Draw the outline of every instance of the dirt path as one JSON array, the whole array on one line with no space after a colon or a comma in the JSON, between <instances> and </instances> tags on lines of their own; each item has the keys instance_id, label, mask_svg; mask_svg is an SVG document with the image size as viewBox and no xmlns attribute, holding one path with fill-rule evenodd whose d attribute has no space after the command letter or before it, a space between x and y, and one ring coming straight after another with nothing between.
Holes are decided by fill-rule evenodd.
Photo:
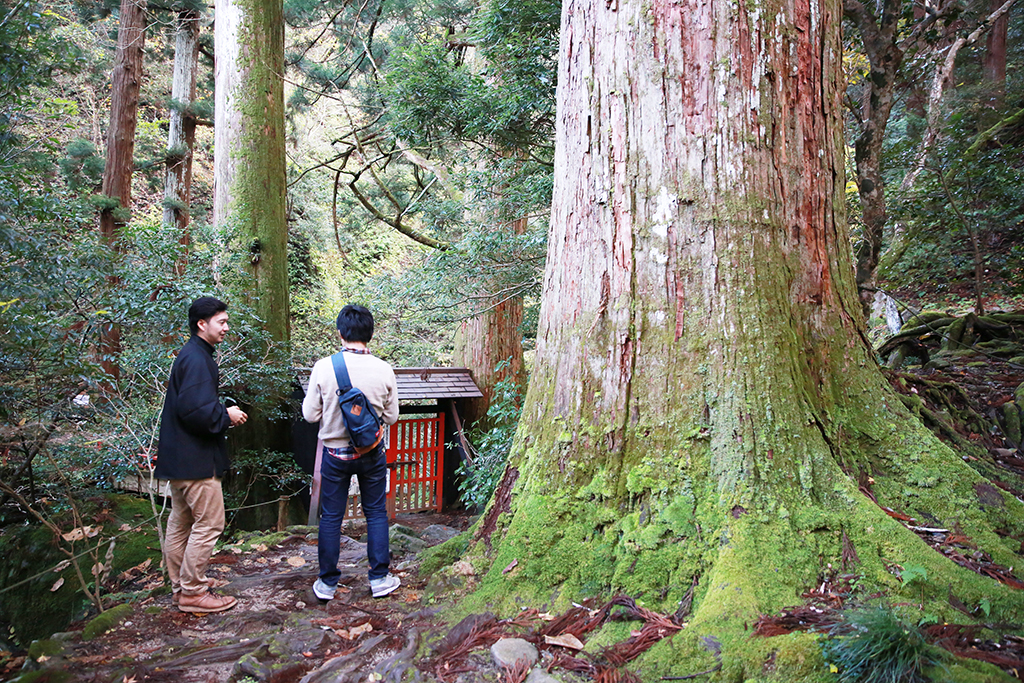
<instances>
[{"instance_id":1,"label":"dirt path","mask_svg":"<svg viewBox=\"0 0 1024 683\"><path fill-rule=\"evenodd\" d=\"M198 616L180 612L172 605L170 593L148 598L107 613L114 622L107 631L89 639L99 625L78 624L76 629L39 643L29 652L27 668L39 670L37 681L172 681L179 683L237 680L288 681L398 680L411 663L422 633L436 627L438 609L423 605L424 580L415 572L414 551L438 542L441 536L466 529L469 519L456 515L403 515L396 521L409 533L392 546L392 572L401 578L402 586L388 598L372 599L366 576L365 545L356 540L362 533L360 526L345 526L339 565L342 571L337 598L324 604L310 590L317 574L316 532L305 528L291 528L292 533L269 544L254 540L224 547L213 557L208 575L220 586L220 592L238 597L238 606L224 613ZM154 570L133 578L140 585L160 579ZM5 679L23 674L23 661L8 669ZM419 535L432 524L434 533L420 543Z\"/></svg>"}]
</instances>

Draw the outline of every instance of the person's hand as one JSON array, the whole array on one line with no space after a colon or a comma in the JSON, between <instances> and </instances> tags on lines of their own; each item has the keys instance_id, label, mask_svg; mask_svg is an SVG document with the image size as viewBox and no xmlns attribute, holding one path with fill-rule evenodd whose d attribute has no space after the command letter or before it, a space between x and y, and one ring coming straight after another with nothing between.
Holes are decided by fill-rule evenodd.
<instances>
[{"instance_id":1,"label":"person's hand","mask_svg":"<svg viewBox=\"0 0 1024 683\"><path fill-rule=\"evenodd\" d=\"M228 415L231 422L232 427L244 424L247 420L247 414L238 407L236 406L232 406L227 408Z\"/></svg>"}]
</instances>

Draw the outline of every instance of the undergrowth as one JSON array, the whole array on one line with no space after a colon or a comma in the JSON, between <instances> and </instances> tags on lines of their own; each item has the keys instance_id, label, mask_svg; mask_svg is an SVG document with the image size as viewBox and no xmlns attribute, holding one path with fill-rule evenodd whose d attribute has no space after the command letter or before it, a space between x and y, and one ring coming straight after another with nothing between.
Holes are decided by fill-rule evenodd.
<instances>
[{"instance_id":1,"label":"undergrowth","mask_svg":"<svg viewBox=\"0 0 1024 683\"><path fill-rule=\"evenodd\" d=\"M903 621L887 605L854 609L846 612L842 620L827 631L831 638L823 642L825 658L836 670L843 683L926 683L929 679L925 674L925 670L940 663L942 651L928 643L919 628Z\"/></svg>"}]
</instances>

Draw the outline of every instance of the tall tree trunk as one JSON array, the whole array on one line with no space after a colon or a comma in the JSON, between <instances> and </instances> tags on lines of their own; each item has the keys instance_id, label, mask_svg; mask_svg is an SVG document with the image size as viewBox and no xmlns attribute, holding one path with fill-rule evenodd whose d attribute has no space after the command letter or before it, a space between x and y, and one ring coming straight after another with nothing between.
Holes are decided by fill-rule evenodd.
<instances>
[{"instance_id":1,"label":"tall tree trunk","mask_svg":"<svg viewBox=\"0 0 1024 683\"><path fill-rule=\"evenodd\" d=\"M216 0L215 11L215 179L214 222L231 233L236 247L243 250L254 287L252 303L272 341L284 344L289 341L289 304L287 251L285 140L283 92L284 28L282 0ZM230 445L234 453L284 451L289 449L290 427L288 420L272 421L267 411L250 410L250 420L234 434ZM261 501L287 492L273 490L267 479L257 477L253 466L238 465L226 483L228 491L245 491L247 499ZM245 510L232 522L243 528L264 528L276 522L275 510L267 506ZM282 385L280 395L282 402L290 389Z\"/></svg>"},{"instance_id":2,"label":"tall tree trunk","mask_svg":"<svg viewBox=\"0 0 1024 683\"><path fill-rule=\"evenodd\" d=\"M932 614L947 615L949 591L968 604L997 600L1001 619L1021 617L1024 607L1011 589L961 568L932 550L858 489L871 490L881 504L965 533L1005 565L1020 566L1017 544L994 533L1024 534L1024 504L990 485L911 416L883 379L864 336L844 213L844 157L840 100L842 81L839 0L730 3L582 0L563 4L553 205L536 359L509 468L475 534L492 562L473 600L514 613L524 601L561 608L584 596L622 590L663 611L674 611L696 578L690 626L640 661L644 680L691 674L715 664L710 650L721 649L723 680L763 679L767 654L803 642L809 657L820 652L811 638L758 646L745 630L759 615L802 602L801 594L855 555L866 590L905 591L890 568L910 564L927 569L927 586L912 593ZM824 666L800 656L775 658L774 680L822 679Z\"/></svg>"},{"instance_id":3,"label":"tall tree trunk","mask_svg":"<svg viewBox=\"0 0 1024 683\"><path fill-rule=\"evenodd\" d=\"M122 0L116 57L112 78L111 115L107 139L106 160L101 192L108 198L117 200L117 207L109 203L100 211L99 224L102 237L112 249L119 250L118 230L126 224L131 205L131 185L134 166L133 157L139 95L141 83L146 22L146 0ZM120 327L115 323L109 323L101 331L100 355L102 368L110 377L117 377L119 373L117 358L120 352Z\"/></svg>"},{"instance_id":4,"label":"tall tree trunk","mask_svg":"<svg viewBox=\"0 0 1024 683\"><path fill-rule=\"evenodd\" d=\"M856 279L862 307L866 317L874 295L873 286L883 240L883 232L887 219L887 209L882 166L882 151L885 133L893 104L897 75L904 55L897 42L900 14L898 0L890 0L884 4L880 17L876 18L870 7L856 0L845 0L843 7L845 15L855 23L861 36L870 67L869 77L864 81L861 106L857 116L860 130L855 142L855 166L864 227L862 237L856 249Z\"/></svg>"},{"instance_id":5,"label":"tall tree trunk","mask_svg":"<svg viewBox=\"0 0 1024 683\"><path fill-rule=\"evenodd\" d=\"M522 296L516 296L501 300L478 315L463 321L456 330L453 353L453 364L470 369L475 383L480 389L483 396L477 399L466 399L462 401L462 416L467 425L476 425L477 430L491 427L486 417L498 382L511 378L519 385L525 385L525 374L521 328L524 316L524 304ZM513 229L516 234L523 234L527 227L526 218L513 220Z\"/></svg>"},{"instance_id":6,"label":"tall tree trunk","mask_svg":"<svg viewBox=\"0 0 1024 683\"><path fill-rule=\"evenodd\" d=\"M217 0L215 8L215 83L215 191L214 218L216 225L233 229L246 250L256 288L257 309L272 339L283 343L289 339L285 147L283 90L284 32L282 0Z\"/></svg>"},{"instance_id":7,"label":"tall tree trunk","mask_svg":"<svg viewBox=\"0 0 1024 683\"><path fill-rule=\"evenodd\" d=\"M1009 12L1005 12L995 21L987 37L986 48L983 65L984 80L990 89L992 98L990 106L996 109L1001 107L1005 93L1007 46L1007 40L1009 21ZM990 10L994 12L1003 4L997 0L990 0Z\"/></svg>"},{"instance_id":8,"label":"tall tree trunk","mask_svg":"<svg viewBox=\"0 0 1024 683\"><path fill-rule=\"evenodd\" d=\"M522 385L524 377L522 339L523 305L522 297L517 296L497 304L485 312L463 321L457 329L453 354L453 364L470 368L475 383L481 390L483 398L463 400L462 417L467 425L475 424L478 429L488 427L487 412L493 399L495 388L498 382L510 378Z\"/></svg>"},{"instance_id":9,"label":"tall tree trunk","mask_svg":"<svg viewBox=\"0 0 1024 683\"><path fill-rule=\"evenodd\" d=\"M195 102L199 44L199 13L193 10L184 10L179 13L175 38L175 55L172 86L172 104L170 115L166 163L163 222L176 227L180 242L186 249L190 243L190 233L189 229L193 154L196 125L196 118L192 108ZM184 274L186 261L184 256L175 266L179 276Z\"/></svg>"}]
</instances>

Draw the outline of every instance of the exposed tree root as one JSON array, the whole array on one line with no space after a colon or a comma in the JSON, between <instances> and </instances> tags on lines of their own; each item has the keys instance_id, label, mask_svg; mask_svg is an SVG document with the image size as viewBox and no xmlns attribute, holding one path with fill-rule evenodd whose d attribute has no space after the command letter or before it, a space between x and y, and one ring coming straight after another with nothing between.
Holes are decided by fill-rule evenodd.
<instances>
[{"instance_id":1,"label":"exposed tree root","mask_svg":"<svg viewBox=\"0 0 1024 683\"><path fill-rule=\"evenodd\" d=\"M491 614L471 615L459 623L437 644L431 657L416 664L423 670L430 672L442 681L449 681L473 668L466 662L470 652L491 646L501 638L513 635L531 642L540 650L551 650L555 656L548 665L548 671L558 668L586 675L599 683L637 683L638 677L622 667L648 650L657 642L681 630L685 626L671 617L640 607L631 597L618 595L596 610L578 606L557 617L547 620L535 610L525 610L514 619L498 620ZM644 626L627 639L602 649L598 655L583 654L587 659L567 654L562 646L552 643L548 640L565 634L581 639L611 619L644 620ZM521 683L526 675L517 669L506 669L502 680L508 683ZM614 607L624 608L620 614L611 614Z\"/></svg>"}]
</instances>

